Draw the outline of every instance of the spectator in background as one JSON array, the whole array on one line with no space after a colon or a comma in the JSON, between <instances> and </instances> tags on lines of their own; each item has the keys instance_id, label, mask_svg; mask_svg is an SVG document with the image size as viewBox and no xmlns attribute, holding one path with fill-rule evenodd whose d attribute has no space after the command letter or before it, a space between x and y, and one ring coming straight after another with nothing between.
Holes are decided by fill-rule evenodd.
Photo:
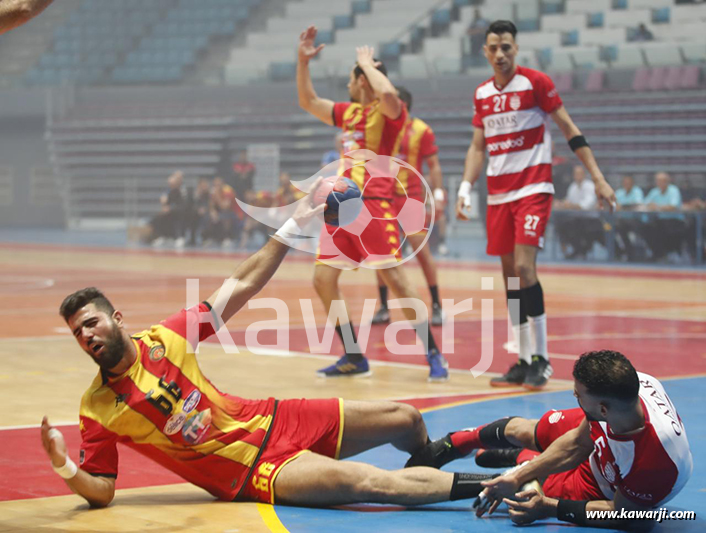
<instances>
[{"instance_id":1,"label":"spectator in background","mask_svg":"<svg viewBox=\"0 0 706 533\"><path fill-rule=\"evenodd\" d=\"M555 189L555 197L563 197L567 194L569 185L572 181L572 167L568 159L558 153L555 142L552 140L552 177Z\"/></svg>"},{"instance_id":2,"label":"spectator in background","mask_svg":"<svg viewBox=\"0 0 706 533\"><path fill-rule=\"evenodd\" d=\"M251 239L255 233L260 233L266 242L273 230L267 226L259 222L253 218L245 215L243 229L241 233L241 238L239 246L240 250L246 250ZM271 193L267 191L249 191L245 201L248 205L264 208L273 208L273 197Z\"/></svg>"},{"instance_id":3,"label":"spectator in background","mask_svg":"<svg viewBox=\"0 0 706 533\"><path fill-rule=\"evenodd\" d=\"M636 260L636 252L635 241L639 232L640 222L636 217L622 216L616 217L616 250L619 255L625 257L630 261ZM622 187L616 191L616 201L620 210L634 210L643 204L644 200L644 196L643 192L635 183L633 176L625 174L622 178Z\"/></svg>"},{"instance_id":4,"label":"spectator in background","mask_svg":"<svg viewBox=\"0 0 706 533\"><path fill-rule=\"evenodd\" d=\"M681 186L682 204L683 211L695 211L706 210L706 185L699 188L693 185L691 178L689 176L685 176ZM706 176L701 176L699 181L703 184L706 184Z\"/></svg>"},{"instance_id":5,"label":"spectator in background","mask_svg":"<svg viewBox=\"0 0 706 533\"><path fill-rule=\"evenodd\" d=\"M203 231L208 223L209 217L208 218L211 195L211 184L208 178L203 177L199 179L196 190L189 196L187 204L186 226L189 231L189 236L188 245L193 246L197 245L201 241Z\"/></svg>"},{"instance_id":6,"label":"spectator in background","mask_svg":"<svg viewBox=\"0 0 706 533\"><path fill-rule=\"evenodd\" d=\"M634 31L634 32L630 41L635 42L642 42L653 41L654 37L651 31L646 27L644 23L641 23Z\"/></svg>"},{"instance_id":7,"label":"spectator in background","mask_svg":"<svg viewBox=\"0 0 706 533\"><path fill-rule=\"evenodd\" d=\"M483 17L478 6L474 10L473 18L468 27L466 32L470 40L470 46L471 56L475 58L480 58L486 38L486 31L491 22Z\"/></svg>"},{"instance_id":8,"label":"spectator in background","mask_svg":"<svg viewBox=\"0 0 706 533\"><path fill-rule=\"evenodd\" d=\"M174 243L177 248L181 248L185 245L184 234L184 220L186 199L183 189L183 173L180 171L176 171L167 179L168 189L160 198L160 212L150 222L152 242L153 246L161 246L168 239L173 239Z\"/></svg>"},{"instance_id":9,"label":"spectator in background","mask_svg":"<svg viewBox=\"0 0 706 533\"><path fill-rule=\"evenodd\" d=\"M235 201L236 195L233 189L229 185L225 184L222 178L216 177L213 182L209 206L209 216L204 233L205 245L215 242L220 243L223 248L229 248L240 231L242 224L242 218L238 216L239 209Z\"/></svg>"},{"instance_id":10,"label":"spectator in background","mask_svg":"<svg viewBox=\"0 0 706 533\"><path fill-rule=\"evenodd\" d=\"M321 162L321 166L322 168L331 163L340 159L343 152L343 132L339 132L335 135L334 142L334 148L326 152L323 156Z\"/></svg>"},{"instance_id":11,"label":"spectator in background","mask_svg":"<svg viewBox=\"0 0 706 533\"><path fill-rule=\"evenodd\" d=\"M664 258L671 252L680 252L687 233L687 226L685 216L679 212L683 209L681 194L677 186L671 183L671 176L665 172L657 172L655 176L655 186L647 195L645 199L645 207L647 211L659 214L648 217L642 227L643 237L652 253L652 258L656 261Z\"/></svg>"},{"instance_id":12,"label":"spectator in background","mask_svg":"<svg viewBox=\"0 0 706 533\"><path fill-rule=\"evenodd\" d=\"M603 225L598 214L587 216L576 216L567 212L574 211L590 211L596 209L597 203L594 181L586 179L586 173L584 167L580 165L575 165L572 172L573 181L569 187L565 200L555 200L554 208L558 210L558 221L555 225L564 255L569 258L584 258L593 246L594 242L601 242L604 235ZM568 254L569 246L573 250ZM566 211L561 214L560 210Z\"/></svg>"},{"instance_id":13,"label":"spectator in background","mask_svg":"<svg viewBox=\"0 0 706 533\"><path fill-rule=\"evenodd\" d=\"M233 165L233 178L232 183L229 183L234 191L236 197L240 199L246 198L248 192L253 190L253 182L256 168L255 168L254 164L248 161L247 152L246 150L240 150L237 161Z\"/></svg>"}]
</instances>

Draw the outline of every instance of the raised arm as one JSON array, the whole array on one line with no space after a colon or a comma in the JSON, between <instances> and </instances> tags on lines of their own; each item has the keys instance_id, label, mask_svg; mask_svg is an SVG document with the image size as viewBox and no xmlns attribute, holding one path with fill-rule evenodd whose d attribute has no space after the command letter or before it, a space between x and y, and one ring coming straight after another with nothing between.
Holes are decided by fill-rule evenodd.
<instances>
[{"instance_id":1,"label":"raised arm","mask_svg":"<svg viewBox=\"0 0 706 533\"><path fill-rule=\"evenodd\" d=\"M47 7L51 4L53 0L0 0L0 35L25 23L39 14Z\"/></svg>"},{"instance_id":2,"label":"raised arm","mask_svg":"<svg viewBox=\"0 0 706 533\"><path fill-rule=\"evenodd\" d=\"M227 301L222 302L219 296L223 288L219 289L207 300L213 309L220 310L223 304L220 316L224 324L250 299L262 289L275 273L290 247L286 244L288 237L295 237L301 234L301 229L326 208L325 202L317 207L313 205L314 192L324 178L319 178L314 184L308 195L309 201L300 203L294 214L260 250L244 261L238 266L229 278L238 282L227 297Z\"/></svg>"},{"instance_id":3,"label":"raised arm","mask_svg":"<svg viewBox=\"0 0 706 533\"><path fill-rule=\"evenodd\" d=\"M472 141L467 152L464 167L463 180L459 189L456 210L457 219L462 220L469 220L470 198L470 194L472 186L478 179L482 170L485 158L485 142L484 129L475 127Z\"/></svg>"},{"instance_id":4,"label":"raised arm","mask_svg":"<svg viewBox=\"0 0 706 533\"><path fill-rule=\"evenodd\" d=\"M324 48L325 44L320 44L318 47L314 46L317 33L315 26L311 26L300 35L298 50L298 58L296 75L299 105L300 107L328 125L334 125L333 118L334 101L319 97L314 89L309 69L309 62L314 57Z\"/></svg>"},{"instance_id":5,"label":"raised arm","mask_svg":"<svg viewBox=\"0 0 706 533\"><path fill-rule=\"evenodd\" d=\"M588 171L591 176L594 183L597 197L605 204L607 208L613 210L617 206L615 193L604 177L599 167L591 149L586 142L580 130L573 122L570 116L563 105L550 114L552 118L557 125L577 156Z\"/></svg>"},{"instance_id":6,"label":"raised arm","mask_svg":"<svg viewBox=\"0 0 706 533\"><path fill-rule=\"evenodd\" d=\"M363 71L375 95L380 101L380 112L385 116L393 120L398 118L402 112L403 105L398 95L398 91L390 81L385 74L378 70L374 58L374 49L368 46L356 47L356 56L357 64Z\"/></svg>"},{"instance_id":7,"label":"raised arm","mask_svg":"<svg viewBox=\"0 0 706 533\"><path fill-rule=\"evenodd\" d=\"M85 499L93 507L105 507L113 500L115 489L115 478L103 476L94 476L79 468L69 458L64 438L60 431L49 424L47 417L43 417L41 428L41 438L43 447L49 456L52 465L72 491Z\"/></svg>"}]
</instances>

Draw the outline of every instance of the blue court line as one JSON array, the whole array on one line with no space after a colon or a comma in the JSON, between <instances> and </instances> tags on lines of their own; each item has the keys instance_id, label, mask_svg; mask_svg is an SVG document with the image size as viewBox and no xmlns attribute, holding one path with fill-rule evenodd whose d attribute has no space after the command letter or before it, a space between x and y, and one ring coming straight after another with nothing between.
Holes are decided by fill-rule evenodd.
<instances>
[{"instance_id":1,"label":"blue court line","mask_svg":"<svg viewBox=\"0 0 706 533\"><path fill-rule=\"evenodd\" d=\"M487 533L505 531L514 527L504 511L498 511L497 518L476 519L469 502L459 501L407 509L393 506L366 505L337 509L311 509L276 506L276 512L282 524L290 533L303 533L327 531L358 533L362 531L401 533L415 533L471 531L475 533ZM706 399L706 376L664 382L665 388L675 404L685 425L694 459L694 471L690 480L678 496L666 505L669 510L692 510L697 512L697 521L674 521L661 523L653 530L657 533L678 532L694 533L706 531L706 510L704 506L706 491L706 422L702 405ZM424 416L431 438L439 438L452 430L480 425L504 416L515 415L538 419L546 410L576 407L576 402L570 390L499 399L493 399L426 412ZM407 458L405 454L388 445L357 456L353 460L367 462L382 468L397 469L402 467ZM451 471L483 471L470 459L456 461L443 469ZM556 531L567 531L558 520L548 520L531 526L535 532ZM606 531L593 528L583 528L575 531Z\"/></svg>"}]
</instances>

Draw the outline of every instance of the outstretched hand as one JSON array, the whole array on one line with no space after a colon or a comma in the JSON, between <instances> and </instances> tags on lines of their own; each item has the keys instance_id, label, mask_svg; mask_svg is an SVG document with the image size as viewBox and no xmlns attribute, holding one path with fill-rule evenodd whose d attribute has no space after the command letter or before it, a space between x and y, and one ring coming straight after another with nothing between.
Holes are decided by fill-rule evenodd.
<instances>
[{"instance_id":1,"label":"outstretched hand","mask_svg":"<svg viewBox=\"0 0 706 533\"><path fill-rule=\"evenodd\" d=\"M323 181L323 176L319 176L312 185L309 190L307 196L307 201L301 201L298 205L292 217L301 228L308 224L313 219L320 214L323 213L327 206L326 201L318 205L315 205L315 193Z\"/></svg>"},{"instance_id":2,"label":"outstretched hand","mask_svg":"<svg viewBox=\"0 0 706 533\"><path fill-rule=\"evenodd\" d=\"M378 61L376 62L374 58L374 48L366 45L367 46L356 47L356 62L361 68L365 66L372 66L376 68L382 64Z\"/></svg>"},{"instance_id":3,"label":"outstretched hand","mask_svg":"<svg viewBox=\"0 0 706 533\"><path fill-rule=\"evenodd\" d=\"M310 26L305 31L300 34L298 49L298 55L300 62L307 62L318 55L318 54L326 45L322 44L315 46L315 42L317 34L317 30L315 26Z\"/></svg>"},{"instance_id":4,"label":"outstretched hand","mask_svg":"<svg viewBox=\"0 0 706 533\"><path fill-rule=\"evenodd\" d=\"M510 517L515 524L520 525L526 525L538 520L551 516L551 507L547 499L535 489L531 489L513 495L515 499L505 498L503 501L508 505Z\"/></svg>"},{"instance_id":5,"label":"outstretched hand","mask_svg":"<svg viewBox=\"0 0 706 533\"><path fill-rule=\"evenodd\" d=\"M50 425L46 416L42 419L41 430L41 435L42 445L50 458L52 463L55 467L59 468L65 465L68 457L66 444L62 433L57 429Z\"/></svg>"}]
</instances>

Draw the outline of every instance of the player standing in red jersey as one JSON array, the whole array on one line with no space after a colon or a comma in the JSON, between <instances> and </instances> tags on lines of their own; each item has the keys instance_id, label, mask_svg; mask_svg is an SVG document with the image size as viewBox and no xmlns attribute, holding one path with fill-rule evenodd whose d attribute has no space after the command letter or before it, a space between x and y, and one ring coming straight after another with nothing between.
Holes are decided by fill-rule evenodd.
<instances>
[{"instance_id":1,"label":"player standing in red jersey","mask_svg":"<svg viewBox=\"0 0 706 533\"><path fill-rule=\"evenodd\" d=\"M366 46L357 48L357 63L351 71L348 86L351 102L335 102L318 96L313 87L309 70L309 61L323 49L324 45L315 46L317 30L313 26L301 33L298 51L297 84L300 107L325 123L343 129L343 154L370 151L379 156L392 156L400 133L407 120L408 114L405 105L399 98L396 89L387 77L385 67L373 57L373 50ZM340 228L325 226L321 233L320 248L315 269L314 286L328 313L335 302L345 302L338 285L341 270L333 263L340 262L342 267L358 264L371 254L383 258L378 267L385 283L398 298L419 300L416 291L407 279L402 269L396 265L400 258L399 227L388 220L395 217L392 206L396 180L392 177L372 177L365 166L349 157L344 157L344 164L351 163L342 174L357 183L363 193L364 205L373 218L360 236ZM344 345L346 352L335 364L318 371L322 377L367 376L371 374L368 362L359 346L347 312L345 322L339 318L336 330ZM437 347L427 319L419 320L414 309L403 308L406 318L412 323L422 343L430 369L428 381L444 381L448 379L448 364ZM390 169L377 169L379 174Z\"/></svg>"},{"instance_id":2,"label":"player standing in red jersey","mask_svg":"<svg viewBox=\"0 0 706 533\"><path fill-rule=\"evenodd\" d=\"M0 34L4 33L17 27L27 22L39 14L51 4L54 0L0 0Z\"/></svg>"},{"instance_id":3,"label":"player standing in red jersey","mask_svg":"<svg viewBox=\"0 0 706 533\"><path fill-rule=\"evenodd\" d=\"M586 140L567 112L551 79L544 73L516 65L515 60L518 48L515 38L518 30L511 21L496 21L490 25L486 33L485 55L494 71L494 76L476 89L474 98L473 139L466 157L463 180L458 193L457 218L468 221L472 185L479 179L487 149L489 156L488 168L487 254L500 256L513 330L519 346L519 360L504 376L491 379L492 386L522 386L534 390L543 388L552 373L547 347L547 322L542 288L537 277L536 264L538 250L543 247L544 235L550 215L553 195L551 141L548 118L553 119L593 179L597 196L612 208L615 204L615 193L604 177ZM519 312L510 302L519 300Z\"/></svg>"},{"instance_id":4,"label":"player standing in red jersey","mask_svg":"<svg viewBox=\"0 0 706 533\"><path fill-rule=\"evenodd\" d=\"M584 354L576 361L573 372L574 393L581 408L549 411L537 421L516 417L504 418L474 429L458 431L428 445L409 460L408 465L440 467L454 459L468 455L478 448L476 463L493 468L523 464L520 468L485 483L484 499L487 503L476 512L480 516L489 508L492 514L504 497L513 499L519 487L531 480L541 480L544 494L534 491L521 492L516 496L529 501L508 503L511 517L517 524L527 524L543 518L554 517L583 526L624 529L639 523L622 520L589 520L586 511L646 511L662 506L680 492L692 474L693 460L685 429L676 409L661 383L652 376L637 372L628 359L618 352L604 350ZM648 530L654 523L646 520L641 525Z\"/></svg>"}]
</instances>

